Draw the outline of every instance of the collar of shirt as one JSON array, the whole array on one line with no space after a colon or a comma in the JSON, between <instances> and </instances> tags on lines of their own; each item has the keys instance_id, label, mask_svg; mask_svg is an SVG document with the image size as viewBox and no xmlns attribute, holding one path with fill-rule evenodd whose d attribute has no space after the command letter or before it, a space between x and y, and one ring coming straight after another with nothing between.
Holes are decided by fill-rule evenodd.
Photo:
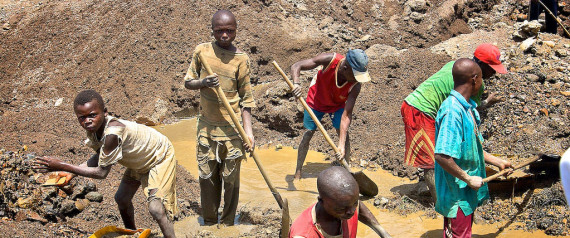
<instances>
[{"instance_id":1,"label":"collar of shirt","mask_svg":"<svg viewBox=\"0 0 570 238\"><path fill-rule=\"evenodd\" d=\"M476 108L477 106L476 102L472 99L470 97L469 102L466 101L463 95L462 95L458 92L454 90L453 89L450 93L450 95L454 96L462 105L466 110L470 110Z\"/></svg>"}]
</instances>

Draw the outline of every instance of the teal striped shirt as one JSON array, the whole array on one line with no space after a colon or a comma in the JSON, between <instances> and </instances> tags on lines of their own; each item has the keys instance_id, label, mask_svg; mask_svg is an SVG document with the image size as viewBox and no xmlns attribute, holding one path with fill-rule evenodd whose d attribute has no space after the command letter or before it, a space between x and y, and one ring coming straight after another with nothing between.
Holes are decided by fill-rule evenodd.
<instances>
[{"instance_id":1,"label":"teal striped shirt","mask_svg":"<svg viewBox=\"0 0 570 238\"><path fill-rule=\"evenodd\" d=\"M469 175L474 176L486 177L485 164L483 154L482 143L483 139L476 125L480 124L479 114L475 109L477 105L473 99L469 99L468 103L461 94L454 90L452 90L449 97L443 102L437 114L436 123L435 154L443 154L452 157L457 165ZM489 198L489 194L487 184L485 184L477 191L473 190L463 181L455 177L448 173L436 162L435 167L435 178L437 197L435 208L437 212L448 218L455 218L459 207L466 216L472 214L476 208L482 204L482 202Z\"/></svg>"}]
</instances>

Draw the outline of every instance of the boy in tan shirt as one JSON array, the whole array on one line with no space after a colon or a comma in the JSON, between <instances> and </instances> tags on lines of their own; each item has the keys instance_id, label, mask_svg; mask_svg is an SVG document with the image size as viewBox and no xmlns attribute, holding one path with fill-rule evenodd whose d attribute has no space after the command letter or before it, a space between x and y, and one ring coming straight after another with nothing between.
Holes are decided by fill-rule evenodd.
<instances>
[{"instance_id":1,"label":"boy in tan shirt","mask_svg":"<svg viewBox=\"0 0 570 238\"><path fill-rule=\"evenodd\" d=\"M215 88L220 85L235 113L242 118L244 129L250 140L254 145L251 122L251 108L256 106L252 95L249 75L250 69L249 57L242 51L236 48L232 43L235 38L237 25L234 15L226 10L220 10L212 17L212 29L215 41L198 45L194 51L191 64L185 77L185 87L192 90L200 90L200 107L197 127L198 131L197 156L199 171L199 182L201 190L201 196L202 214L205 225L213 225L218 223L218 209L220 205L222 184L224 189L224 207L221 217L221 223L227 225L233 225L239 200L240 168L241 161L245 156L245 150L251 151L253 148L242 142L238 132L234 127L228 112L218 98ZM216 74L208 76L199 56L200 53Z\"/></svg>"},{"instance_id":2,"label":"boy in tan shirt","mask_svg":"<svg viewBox=\"0 0 570 238\"><path fill-rule=\"evenodd\" d=\"M74 174L67 177L66 183L76 175L99 179L105 179L115 163L119 163L127 168L115 196L116 201L125 227L129 229L136 229L134 217L134 208L131 199L142 184L144 193L148 200L149 210L153 218L159 225L164 236L168 238L175 237L173 226L168 218L177 212L175 187L176 161L174 154L174 149L170 141L166 137L155 130L146 126L108 116L102 97L93 90L85 90L78 94L74 102L74 110L80 124L87 132L87 145L95 150L95 154L84 163L78 166L65 163L56 158L48 157L38 158L35 168L44 171L66 171Z\"/></svg>"}]
</instances>

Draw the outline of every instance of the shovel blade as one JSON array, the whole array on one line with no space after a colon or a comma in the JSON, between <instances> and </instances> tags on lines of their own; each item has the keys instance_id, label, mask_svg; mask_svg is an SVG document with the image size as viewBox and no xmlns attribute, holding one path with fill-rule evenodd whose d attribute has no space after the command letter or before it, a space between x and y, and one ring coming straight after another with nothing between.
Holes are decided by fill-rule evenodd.
<instances>
[{"instance_id":1,"label":"shovel blade","mask_svg":"<svg viewBox=\"0 0 570 238\"><path fill-rule=\"evenodd\" d=\"M289 213L288 202L286 198L284 200L283 198L282 217L281 227L280 236L281 238L285 238L289 237L289 233L290 229L291 221Z\"/></svg>"},{"instance_id":2,"label":"shovel blade","mask_svg":"<svg viewBox=\"0 0 570 238\"><path fill-rule=\"evenodd\" d=\"M360 193L361 194L365 196L373 197L377 195L378 193L378 188L376 184L367 176L361 171L357 172L351 173L357 182L359 187Z\"/></svg>"}]
</instances>

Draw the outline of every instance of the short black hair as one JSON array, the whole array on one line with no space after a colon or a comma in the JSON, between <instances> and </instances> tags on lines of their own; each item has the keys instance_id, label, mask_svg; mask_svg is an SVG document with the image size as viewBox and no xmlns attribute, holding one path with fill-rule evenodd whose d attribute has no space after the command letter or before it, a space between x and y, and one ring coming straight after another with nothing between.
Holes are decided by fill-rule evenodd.
<instances>
[{"instance_id":1,"label":"short black hair","mask_svg":"<svg viewBox=\"0 0 570 238\"><path fill-rule=\"evenodd\" d=\"M104 102L102 96L94 90L91 89L82 91L75 97L74 102L74 108L75 108L80 105L84 105L89 102L96 100L100 107L103 109L105 108Z\"/></svg>"}]
</instances>

